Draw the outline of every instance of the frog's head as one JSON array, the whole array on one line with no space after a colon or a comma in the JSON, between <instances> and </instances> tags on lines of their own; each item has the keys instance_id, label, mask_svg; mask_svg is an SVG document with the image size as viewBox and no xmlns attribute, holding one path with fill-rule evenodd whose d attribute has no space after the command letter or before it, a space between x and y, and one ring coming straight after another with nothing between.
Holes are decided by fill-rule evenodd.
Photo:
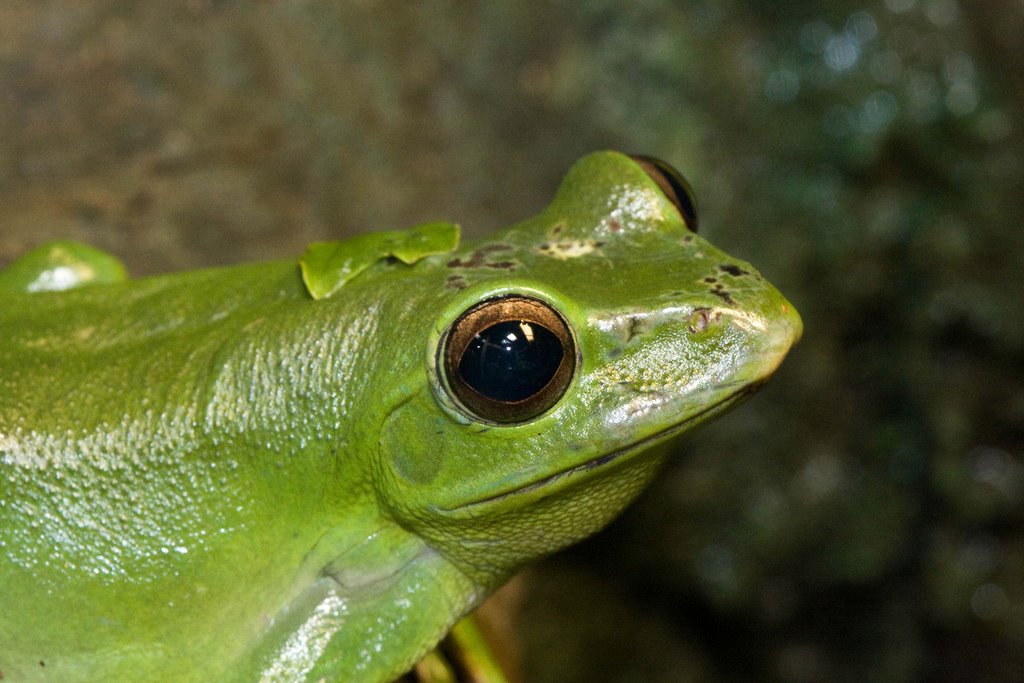
<instances>
[{"instance_id":1,"label":"frog's head","mask_svg":"<svg viewBox=\"0 0 1024 683\"><path fill-rule=\"evenodd\" d=\"M539 216L420 268L445 286L424 353L421 386L391 411L381 429L378 491L389 511L484 584L499 581L523 562L576 541L604 526L640 492L677 438L746 397L771 375L802 331L795 309L747 263L731 258L696 235L695 203L683 178L661 162L606 152L586 156L571 169L552 203Z\"/></svg>"}]
</instances>

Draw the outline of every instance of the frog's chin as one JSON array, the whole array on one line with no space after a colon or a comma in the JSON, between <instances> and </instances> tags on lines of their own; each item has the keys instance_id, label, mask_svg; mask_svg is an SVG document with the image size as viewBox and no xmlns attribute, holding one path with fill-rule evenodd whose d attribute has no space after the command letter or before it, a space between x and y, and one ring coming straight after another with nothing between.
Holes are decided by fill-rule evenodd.
<instances>
[{"instance_id":1,"label":"frog's chin","mask_svg":"<svg viewBox=\"0 0 1024 683\"><path fill-rule=\"evenodd\" d=\"M505 499L538 493L559 480L570 478L596 470L607 468L624 460L632 460L632 456L648 451L664 443L725 411L738 402L745 399L762 387L765 381L758 381L747 385L679 422L598 457L507 490L471 501L447 510L451 513L474 512L482 507L498 504Z\"/></svg>"}]
</instances>

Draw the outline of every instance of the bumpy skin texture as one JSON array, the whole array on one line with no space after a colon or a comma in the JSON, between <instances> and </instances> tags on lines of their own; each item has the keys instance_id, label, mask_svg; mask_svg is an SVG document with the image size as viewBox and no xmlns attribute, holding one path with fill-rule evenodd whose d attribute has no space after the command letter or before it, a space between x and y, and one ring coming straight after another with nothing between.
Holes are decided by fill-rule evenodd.
<instances>
[{"instance_id":1,"label":"bumpy skin texture","mask_svg":"<svg viewBox=\"0 0 1024 683\"><path fill-rule=\"evenodd\" d=\"M571 169L552 204L539 216L449 253L399 260L368 252L361 267L338 287L318 301L310 295L295 261L248 265L134 280L105 277L66 291L27 293L31 267L0 286L0 671L12 681L178 680L387 681L409 668L463 615L525 562L576 541L608 523L653 476L671 440L730 406L770 376L800 332L799 317L781 295L747 264L726 256L686 228L678 212L634 161L609 151L585 157ZM448 324L479 301L514 292L550 303L569 322L578 346L578 365L568 391L550 411L523 423L496 426L471 417L448 395L437 370L437 347Z\"/></svg>"}]
</instances>

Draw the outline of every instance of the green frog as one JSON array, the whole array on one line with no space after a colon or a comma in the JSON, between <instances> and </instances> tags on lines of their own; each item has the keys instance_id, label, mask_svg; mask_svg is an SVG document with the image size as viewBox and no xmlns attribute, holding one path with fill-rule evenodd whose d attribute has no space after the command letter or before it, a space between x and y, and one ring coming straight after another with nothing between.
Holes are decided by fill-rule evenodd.
<instances>
[{"instance_id":1,"label":"green frog","mask_svg":"<svg viewBox=\"0 0 1024 683\"><path fill-rule=\"evenodd\" d=\"M522 566L601 529L640 493L681 436L733 406L766 381L801 334L801 321L791 304L750 265L722 253L697 234L696 204L679 172L655 159L601 151L578 160L542 213L481 240L460 244L458 226L442 222L311 245L300 258L133 279L112 255L78 244L60 241L32 251L0 271L0 673L10 681L389 681L410 669L459 620Z\"/></svg>"}]
</instances>

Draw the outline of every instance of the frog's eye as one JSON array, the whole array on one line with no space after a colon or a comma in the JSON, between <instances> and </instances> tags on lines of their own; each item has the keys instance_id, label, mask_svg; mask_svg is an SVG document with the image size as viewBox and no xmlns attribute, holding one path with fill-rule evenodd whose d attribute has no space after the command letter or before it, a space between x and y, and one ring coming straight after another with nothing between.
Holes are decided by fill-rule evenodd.
<instances>
[{"instance_id":1,"label":"frog's eye","mask_svg":"<svg viewBox=\"0 0 1024 683\"><path fill-rule=\"evenodd\" d=\"M668 163L653 157L641 155L631 155L632 159L646 172L678 209L687 225L693 232L697 232L698 226L698 218L696 197L690 185L683 175Z\"/></svg>"},{"instance_id":2,"label":"frog's eye","mask_svg":"<svg viewBox=\"0 0 1024 683\"><path fill-rule=\"evenodd\" d=\"M441 362L447 387L461 405L473 415L484 420L500 423L522 422L547 411L562 397L571 381L576 365L576 352L572 334L565 320L545 302L528 297L514 295L485 301L467 310L449 328L441 345Z\"/></svg>"}]
</instances>

